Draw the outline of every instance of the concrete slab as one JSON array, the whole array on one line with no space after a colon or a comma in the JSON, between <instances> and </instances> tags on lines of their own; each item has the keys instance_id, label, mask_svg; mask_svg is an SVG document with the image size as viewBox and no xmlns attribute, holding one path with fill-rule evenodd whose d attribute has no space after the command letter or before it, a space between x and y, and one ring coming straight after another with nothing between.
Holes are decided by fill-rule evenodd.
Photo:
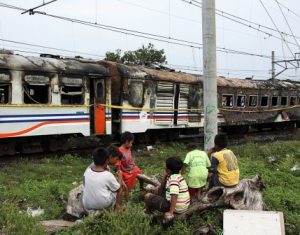
<instances>
[{"instance_id":1,"label":"concrete slab","mask_svg":"<svg viewBox=\"0 0 300 235\"><path fill-rule=\"evenodd\" d=\"M226 235L285 235L284 220L282 212L265 211L259 211L237 210L225 210L223 216L223 234Z\"/></svg>"}]
</instances>

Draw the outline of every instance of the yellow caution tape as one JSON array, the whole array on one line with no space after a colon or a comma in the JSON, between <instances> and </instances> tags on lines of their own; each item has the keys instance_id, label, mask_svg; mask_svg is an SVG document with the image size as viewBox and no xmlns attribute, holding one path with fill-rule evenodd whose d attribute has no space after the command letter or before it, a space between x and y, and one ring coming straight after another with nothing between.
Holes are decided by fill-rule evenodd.
<instances>
[{"instance_id":1,"label":"yellow caution tape","mask_svg":"<svg viewBox=\"0 0 300 235\"><path fill-rule=\"evenodd\" d=\"M141 107L143 108L128 106L124 106L105 104L96 104L96 106L102 106L107 108L116 109L128 110L145 111L176 111L199 112L204 110L202 109L191 109L185 108L181 109L165 108L147 108ZM63 105L41 104L0 104L0 107L26 107L47 108L64 108L68 107L70 108L75 107L88 108L94 106L93 104L89 105ZM222 108L218 108L219 111L231 112L250 113L267 112L282 111L296 108L300 107L300 105L294 105L294 106L279 108L274 109L256 110L246 110L236 109Z\"/></svg>"}]
</instances>

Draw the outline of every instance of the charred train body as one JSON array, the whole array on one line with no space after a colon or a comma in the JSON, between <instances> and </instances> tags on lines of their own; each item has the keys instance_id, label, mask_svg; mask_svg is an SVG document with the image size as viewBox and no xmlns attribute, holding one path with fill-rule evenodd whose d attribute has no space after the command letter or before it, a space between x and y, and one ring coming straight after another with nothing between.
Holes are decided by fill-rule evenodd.
<instances>
[{"instance_id":1,"label":"charred train body","mask_svg":"<svg viewBox=\"0 0 300 235\"><path fill-rule=\"evenodd\" d=\"M141 141L162 136L170 138L174 138L180 134L198 134L204 124L203 101L203 77L194 75L162 69L147 68L140 66L130 66L104 61L39 57L25 57L20 55L6 54L0 54L0 156L12 154L16 152L29 152L37 146L54 150L66 147L64 142L70 136L83 136L114 137L125 131L130 131L136 134ZM218 77L218 118L219 126L228 129L240 128L274 126L298 125L300 118L300 83L289 81L270 80L264 81L256 80L227 79Z\"/></svg>"}]
</instances>

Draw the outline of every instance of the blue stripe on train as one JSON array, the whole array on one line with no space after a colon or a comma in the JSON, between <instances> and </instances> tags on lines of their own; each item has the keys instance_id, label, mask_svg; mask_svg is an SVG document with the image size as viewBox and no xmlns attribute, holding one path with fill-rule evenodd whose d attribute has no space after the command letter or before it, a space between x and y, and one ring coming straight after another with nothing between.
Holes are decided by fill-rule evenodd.
<instances>
[{"instance_id":1,"label":"blue stripe on train","mask_svg":"<svg viewBox=\"0 0 300 235\"><path fill-rule=\"evenodd\" d=\"M23 120L12 120L0 121L0 123L21 123L36 122L53 121L68 121L77 120L75 121L84 120L89 121L89 118L68 118L66 119L39 119Z\"/></svg>"}]
</instances>

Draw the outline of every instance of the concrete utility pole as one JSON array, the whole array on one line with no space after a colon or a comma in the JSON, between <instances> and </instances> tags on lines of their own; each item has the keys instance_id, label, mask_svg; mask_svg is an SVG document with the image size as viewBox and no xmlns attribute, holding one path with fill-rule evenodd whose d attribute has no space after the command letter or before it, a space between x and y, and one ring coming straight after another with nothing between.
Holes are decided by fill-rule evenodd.
<instances>
[{"instance_id":1,"label":"concrete utility pole","mask_svg":"<svg viewBox=\"0 0 300 235\"><path fill-rule=\"evenodd\" d=\"M275 62L274 64L275 58L275 53L276 52L272 51L272 79L275 79Z\"/></svg>"},{"instance_id":2,"label":"concrete utility pole","mask_svg":"<svg viewBox=\"0 0 300 235\"><path fill-rule=\"evenodd\" d=\"M217 116L218 109L217 108L217 90L216 67L216 34L215 11L215 0L202 0L202 26L203 48L203 59L204 81L204 113L205 117L204 124L204 149L207 150L214 146L214 138L217 133L218 129Z\"/></svg>"}]
</instances>

